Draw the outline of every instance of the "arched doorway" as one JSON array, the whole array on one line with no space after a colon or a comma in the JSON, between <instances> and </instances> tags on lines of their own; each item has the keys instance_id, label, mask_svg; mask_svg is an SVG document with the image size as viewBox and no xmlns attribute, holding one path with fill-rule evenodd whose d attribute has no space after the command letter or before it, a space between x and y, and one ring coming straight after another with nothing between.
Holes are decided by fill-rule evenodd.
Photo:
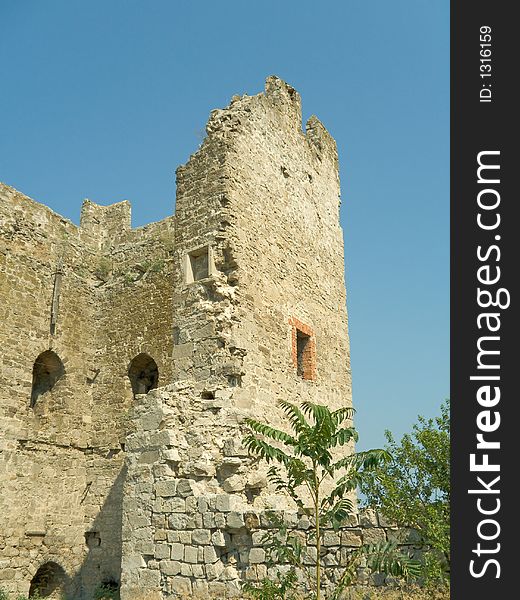
<instances>
[{"instance_id":1,"label":"arched doorway","mask_svg":"<svg viewBox=\"0 0 520 600\"><path fill-rule=\"evenodd\" d=\"M39 595L41 597L55 599L57 600L63 598L65 594L65 586L67 578L65 571L59 564L51 561L44 564L38 569L31 582L29 593L29 598Z\"/></svg>"},{"instance_id":2,"label":"arched doorway","mask_svg":"<svg viewBox=\"0 0 520 600\"><path fill-rule=\"evenodd\" d=\"M33 367L33 372L31 396L31 407L35 406L39 398L51 390L60 378L64 375L65 371L63 363L57 354L51 350L47 350L39 355L36 360Z\"/></svg>"},{"instance_id":3,"label":"arched doorway","mask_svg":"<svg viewBox=\"0 0 520 600\"><path fill-rule=\"evenodd\" d=\"M133 358L129 366L128 373L134 396L137 394L145 394L158 386L158 382L159 376L157 364L148 354L142 353Z\"/></svg>"}]
</instances>

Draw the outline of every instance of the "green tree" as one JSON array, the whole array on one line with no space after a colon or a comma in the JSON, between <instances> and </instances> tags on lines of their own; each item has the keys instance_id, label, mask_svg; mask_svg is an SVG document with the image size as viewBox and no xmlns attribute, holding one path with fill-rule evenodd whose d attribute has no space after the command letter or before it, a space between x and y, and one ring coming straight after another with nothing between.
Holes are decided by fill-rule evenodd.
<instances>
[{"instance_id":1,"label":"green tree","mask_svg":"<svg viewBox=\"0 0 520 600\"><path fill-rule=\"evenodd\" d=\"M287 419L289 433L253 419L245 421L252 432L243 440L249 452L273 464L268 471L268 478L277 490L289 494L302 513L309 515L311 524L310 532L316 542L317 558L314 570L305 565L302 556L304 549L298 537L290 535L282 521L274 522L273 530L265 535L265 540L269 554L280 563L291 564L293 574L298 569L307 579L307 583L316 600L320 600L322 576L321 551L323 530L327 527L338 529L353 510L352 494L368 474L390 460L390 456L386 450L372 450L355 453L341 453L341 448L358 439L357 431L349 424L353 414L352 408L341 408L332 412L328 407L306 401L299 406L283 400L280 405ZM367 546L353 553L331 597L336 598L344 588L355 580L357 567L362 556L368 560L368 565L376 570L398 576L408 576L414 572L414 563L395 549L390 543L380 546ZM286 598L289 588L286 576L280 578L278 588L266 579L260 587L249 585L246 590L255 598Z\"/></svg>"},{"instance_id":2,"label":"green tree","mask_svg":"<svg viewBox=\"0 0 520 600\"><path fill-rule=\"evenodd\" d=\"M423 573L427 581L432 582L449 579L450 563L450 431L449 400L442 403L440 416L430 420L419 416L411 434L405 434L398 444L389 431L385 432L387 442L386 449L392 456L392 460L382 464L377 471L372 471L361 483L360 488L365 495L367 504L380 511L383 515L399 524L411 527L419 533L423 547L432 551L424 553Z\"/></svg>"}]
</instances>

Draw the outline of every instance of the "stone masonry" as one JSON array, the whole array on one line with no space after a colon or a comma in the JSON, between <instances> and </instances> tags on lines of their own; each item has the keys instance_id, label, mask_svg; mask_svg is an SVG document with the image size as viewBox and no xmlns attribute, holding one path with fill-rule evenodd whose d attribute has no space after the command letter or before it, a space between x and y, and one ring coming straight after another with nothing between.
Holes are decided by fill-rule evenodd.
<instances>
[{"instance_id":1,"label":"stone masonry","mask_svg":"<svg viewBox=\"0 0 520 600\"><path fill-rule=\"evenodd\" d=\"M64 591L72 599L89 600L99 584L120 585L122 599L191 597L239 597L239 581L260 579L268 572L259 533L269 525L269 511L276 510L305 538L307 524L287 499L273 493L267 484L264 467L251 460L241 445L244 418L256 417L280 426L279 398L296 402L308 399L335 407L352 405L342 232L339 223L340 195L336 143L315 116L302 128L300 96L292 87L275 77L268 77L264 93L233 98L228 108L211 112L203 144L178 171L175 216L132 230L128 202L102 207L87 200L83 205L79 227L6 185L0 185L0 339L2 343L0 421L0 588L24 595L37 589L51 598ZM341 534L327 533L327 560L340 566L349 548L392 536L372 515L364 534L355 515L351 524Z\"/></svg>"}]
</instances>

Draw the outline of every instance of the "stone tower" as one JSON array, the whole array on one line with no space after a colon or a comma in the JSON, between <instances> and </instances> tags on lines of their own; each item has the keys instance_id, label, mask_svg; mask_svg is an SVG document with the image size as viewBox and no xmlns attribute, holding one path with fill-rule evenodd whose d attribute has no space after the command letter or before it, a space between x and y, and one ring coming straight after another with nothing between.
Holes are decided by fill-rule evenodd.
<instances>
[{"instance_id":1,"label":"stone tower","mask_svg":"<svg viewBox=\"0 0 520 600\"><path fill-rule=\"evenodd\" d=\"M255 464L240 445L244 418L252 416L280 424L277 400L301 401L307 399L337 407L352 404L342 234L339 222L339 181L336 143L315 116L303 128L299 93L283 81L270 76L262 95L235 97L226 109L212 111L202 147L177 172L177 195L175 216L142 228L130 228L130 207L126 202L104 207L85 201L79 228L6 185L0 188L0 293L3 299L0 338L3 342L0 467L3 492L0 499L0 586L13 591L64 589L75 598L88 599L98 584L121 585L122 600L132 600L143 588L156 598L188 596L221 597L238 592L238 579L260 577L266 569L254 536L271 509L286 511L296 525L298 517L290 502L269 490L262 465Z\"/></svg>"}]
</instances>

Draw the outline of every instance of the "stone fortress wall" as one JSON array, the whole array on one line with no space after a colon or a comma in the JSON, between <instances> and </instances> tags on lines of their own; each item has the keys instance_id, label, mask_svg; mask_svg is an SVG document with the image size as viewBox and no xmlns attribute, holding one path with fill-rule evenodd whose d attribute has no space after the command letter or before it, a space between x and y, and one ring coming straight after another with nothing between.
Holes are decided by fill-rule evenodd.
<instances>
[{"instance_id":1,"label":"stone fortress wall","mask_svg":"<svg viewBox=\"0 0 520 600\"><path fill-rule=\"evenodd\" d=\"M173 218L134 230L130 228L130 205L125 202L104 208L85 201L79 227L4 184L0 188L0 337L2 341L0 423L0 588L25 594L42 564L56 563L76 597L105 580L119 581L121 549L121 514L124 465L125 418L134 399L128 373L130 361L142 352L154 357L160 374L158 384L169 381L171 370L171 319ZM57 359L63 363L53 388L47 389ZM40 390L33 384L35 379L41 380Z\"/></svg>"},{"instance_id":2,"label":"stone fortress wall","mask_svg":"<svg viewBox=\"0 0 520 600\"><path fill-rule=\"evenodd\" d=\"M127 201L104 207L85 201L78 227L8 186L0 186L0 275L2 356L0 418L0 587L25 594L45 578L74 598L87 600L100 582L120 583L122 600L132 600L145 590L153 598L238 596L240 579L261 578L266 571L258 531L267 524L269 509L279 510L304 534L305 524L288 501L269 490L263 468L247 457L240 443L244 419L251 416L280 425L279 399L297 402L308 399L335 407L351 405L351 381L342 235L339 223L340 198L337 151L334 140L315 116L303 128L299 93L283 81L269 77L263 94L233 98L228 108L211 112L204 143L177 172L176 216L133 230ZM346 547L356 547L364 535L355 522L342 538L329 539L331 560L341 561ZM385 529L371 527L379 538L389 535Z\"/></svg>"}]
</instances>

